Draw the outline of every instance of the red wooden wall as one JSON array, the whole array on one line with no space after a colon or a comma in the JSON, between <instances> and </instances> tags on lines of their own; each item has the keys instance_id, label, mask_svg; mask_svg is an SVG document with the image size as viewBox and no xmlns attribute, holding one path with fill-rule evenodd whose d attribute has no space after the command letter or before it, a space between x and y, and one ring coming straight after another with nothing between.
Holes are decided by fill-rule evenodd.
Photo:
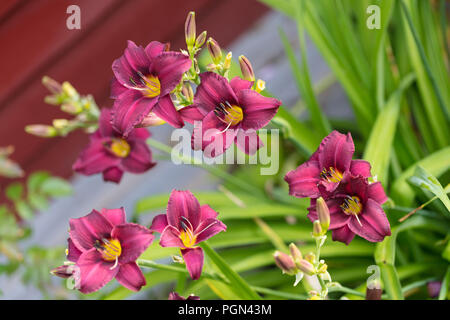
<instances>
[{"instance_id":1,"label":"red wooden wall","mask_svg":"<svg viewBox=\"0 0 450 320\"><path fill-rule=\"evenodd\" d=\"M93 94L99 106L111 106L112 102L109 98L109 83L112 76L111 65L113 60L122 54L128 39L133 40L138 44L145 45L152 40L171 42L172 49L176 50L184 45L184 21L187 13L191 10L196 11L198 33L205 29L224 47L254 23L268 9L255 0L0 0L0 146L14 145L16 150L12 157L16 161L28 172L45 169L57 175L68 177L71 173L71 165L87 141L87 136L82 133L74 133L66 138L45 139L26 134L23 129L27 124L46 123L50 124L52 119L66 117L57 107L44 104L43 100L47 92L41 83L41 79L45 74L59 81L69 80L81 94ZM81 30L67 30L66 25L67 14L66 8L73 3L81 7ZM6 180L0 180L0 188L5 185Z\"/></svg>"}]
</instances>

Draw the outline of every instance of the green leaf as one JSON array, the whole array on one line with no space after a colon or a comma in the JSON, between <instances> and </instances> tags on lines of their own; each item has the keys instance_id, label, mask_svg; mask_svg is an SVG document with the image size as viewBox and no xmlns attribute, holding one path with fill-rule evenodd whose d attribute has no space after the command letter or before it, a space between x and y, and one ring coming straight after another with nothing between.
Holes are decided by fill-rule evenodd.
<instances>
[{"instance_id":1,"label":"green leaf","mask_svg":"<svg viewBox=\"0 0 450 320\"><path fill-rule=\"evenodd\" d=\"M15 207L17 211L22 218L26 220L31 219L33 216L33 209L24 201L19 201L15 202Z\"/></svg>"},{"instance_id":2,"label":"green leaf","mask_svg":"<svg viewBox=\"0 0 450 320\"><path fill-rule=\"evenodd\" d=\"M5 191L6 196L11 200L14 202L18 201L22 198L24 189L22 184L20 182L16 182L9 185L8 186Z\"/></svg>"},{"instance_id":3,"label":"green leaf","mask_svg":"<svg viewBox=\"0 0 450 320\"><path fill-rule=\"evenodd\" d=\"M441 288L438 299L441 300L445 300L447 296L448 290L450 283L450 266L449 268L448 266L447 271L442 282Z\"/></svg>"},{"instance_id":4,"label":"green leaf","mask_svg":"<svg viewBox=\"0 0 450 320\"><path fill-rule=\"evenodd\" d=\"M49 173L45 171L39 171L32 173L28 178L27 183L27 187L29 192L34 193L38 192L41 186L45 181L46 180L51 177L50 173Z\"/></svg>"},{"instance_id":5,"label":"green leaf","mask_svg":"<svg viewBox=\"0 0 450 320\"><path fill-rule=\"evenodd\" d=\"M206 242L202 242L200 245L203 249L207 255L223 274L230 282L233 289L242 299L251 300L260 300L261 298L249 285L246 281L225 262L222 257L213 250Z\"/></svg>"},{"instance_id":6,"label":"green leaf","mask_svg":"<svg viewBox=\"0 0 450 320\"><path fill-rule=\"evenodd\" d=\"M440 183L437 178L430 174L423 168L421 166L417 166L414 173L413 177L409 178L409 180L412 184L417 186L423 189L431 192L440 199L450 213L450 201L444 189Z\"/></svg>"},{"instance_id":7,"label":"green leaf","mask_svg":"<svg viewBox=\"0 0 450 320\"><path fill-rule=\"evenodd\" d=\"M49 195L50 196L57 197L70 195L72 192L72 188L69 182L68 182L61 178L57 177L48 177L41 185L41 191L45 194Z\"/></svg>"}]
</instances>

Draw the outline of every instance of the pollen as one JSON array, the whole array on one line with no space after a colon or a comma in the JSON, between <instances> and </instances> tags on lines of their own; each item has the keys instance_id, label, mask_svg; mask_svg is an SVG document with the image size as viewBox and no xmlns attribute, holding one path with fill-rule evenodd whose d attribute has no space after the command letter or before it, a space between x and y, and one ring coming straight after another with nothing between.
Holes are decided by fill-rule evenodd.
<instances>
[{"instance_id":1,"label":"pollen","mask_svg":"<svg viewBox=\"0 0 450 320\"><path fill-rule=\"evenodd\" d=\"M185 217L183 216L181 217L182 221L180 222L181 228L181 229L179 237L185 247L188 248L193 247L196 243L197 238L193 231L193 227L189 220Z\"/></svg>"},{"instance_id":2,"label":"pollen","mask_svg":"<svg viewBox=\"0 0 450 320\"><path fill-rule=\"evenodd\" d=\"M361 213L362 209L362 204L360 200L357 196L351 196L353 197L348 196L340 206L344 213L348 215L352 215L356 216Z\"/></svg>"},{"instance_id":3,"label":"pollen","mask_svg":"<svg viewBox=\"0 0 450 320\"><path fill-rule=\"evenodd\" d=\"M242 108L236 105L232 105L228 102L224 103L222 103L214 109L215 114L223 123L227 124L228 127L232 126L236 126L238 124L242 121L244 116Z\"/></svg>"},{"instance_id":4,"label":"pollen","mask_svg":"<svg viewBox=\"0 0 450 320\"><path fill-rule=\"evenodd\" d=\"M113 139L113 140L110 146L110 151L115 155L120 158L127 158L130 153L130 146L126 140L124 139Z\"/></svg>"},{"instance_id":5,"label":"pollen","mask_svg":"<svg viewBox=\"0 0 450 320\"><path fill-rule=\"evenodd\" d=\"M332 167L330 167L329 166L328 171L325 167L320 174L320 177L324 180L328 181L329 182L336 183L341 181L343 176L341 172L338 170Z\"/></svg>"},{"instance_id":6,"label":"pollen","mask_svg":"<svg viewBox=\"0 0 450 320\"><path fill-rule=\"evenodd\" d=\"M102 243L98 243L96 247L101 253L102 254L102 258L107 261L117 261L118 257L121 255L122 251L121 245L118 239L102 239Z\"/></svg>"}]
</instances>

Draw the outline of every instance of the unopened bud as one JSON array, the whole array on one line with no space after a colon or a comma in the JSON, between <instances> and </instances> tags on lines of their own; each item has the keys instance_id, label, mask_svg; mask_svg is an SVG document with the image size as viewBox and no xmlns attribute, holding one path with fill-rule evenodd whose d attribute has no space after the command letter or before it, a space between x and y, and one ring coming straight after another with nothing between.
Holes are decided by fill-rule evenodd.
<instances>
[{"instance_id":1,"label":"unopened bud","mask_svg":"<svg viewBox=\"0 0 450 320\"><path fill-rule=\"evenodd\" d=\"M57 136L58 132L57 131L54 127L46 125L42 125L36 124L38 125L29 125L25 127L25 131L30 134L42 137L53 137Z\"/></svg>"},{"instance_id":2,"label":"unopened bud","mask_svg":"<svg viewBox=\"0 0 450 320\"><path fill-rule=\"evenodd\" d=\"M292 258L288 255L282 252L278 251L276 251L274 255L275 262L278 267L285 273L290 275L294 275L297 271L296 265L295 264Z\"/></svg>"},{"instance_id":3,"label":"unopened bud","mask_svg":"<svg viewBox=\"0 0 450 320\"><path fill-rule=\"evenodd\" d=\"M241 71L244 79L250 81L255 81L255 77L252 66L250 62L245 56L241 55L240 57L239 55L239 62Z\"/></svg>"},{"instance_id":4,"label":"unopened bud","mask_svg":"<svg viewBox=\"0 0 450 320\"><path fill-rule=\"evenodd\" d=\"M185 96L187 100L192 101L193 101L194 97L193 89L192 88L190 84L186 82L186 83L183 84L182 88L182 92L184 96Z\"/></svg>"},{"instance_id":5,"label":"unopened bud","mask_svg":"<svg viewBox=\"0 0 450 320\"><path fill-rule=\"evenodd\" d=\"M44 76L42 79L42 83L48 90L54 94L60 94L62 91L62 87L60 83L59 83L53 79L47 76Z\"/></svg>"},{"instance_id":6,"label":"unopened bud","mask_svg":"<svg viewBox=\"0 0 450 320\"><path fill-rule=\"evenodd\" d=\"M289 245L289 249L292 257L295 263L299 262L303 257L302 256L301 252L298 248L294 243L292 243Z\"/></svg>"},{"instance_id":7,"label":"unopened bud","mask_svg":"<svg viewBox=\"0 0 450 320\"><path fill-rule=\"evenodd\" d=\"M381 300L382 294L382 289L380 288L368 288L367 287L366 292L365 300Z\"/></svg>"},{"instance_id":8,"label":"unopened bud","mask_svg":"<svg viewBox=\"0 0 450 320\"><path fill-rule=\"evenodd\" d=\"M310 252L307 254L306 254L304 258L311 263L315 263L316 257L314 253Z\"/></svg>"},{"instance_id":9,"label":"unopened bud","mask_svg":"<svg viewBox=\"0 0 450 320\"><path fill-rule=\"evenodd\" d=\"M195 45L197 48L201 48L204 44L206 40L207 35L207 31L203 31L197 38L195 41Z\"/></svg>"},{"instance_id":10,"label":"unopened bud","mask_svg":"<svg viewBox=\"0 0 450 320\"><path fill-rule=\"evenodd\" d=\"M206 67L207 71L213 71L217 69L217 66L214 64L208 64Z\"/></svg>"},{"instance_id":11,"label":"unopened bud","mask_svg":"<svg viewBox=\"0 0 450 320\"><path fill-rule=\"evenodd\" d=\"M193 46L195 42L196 34L196 33L195 12L191 11L188 15L185 22L185 37L188 48Z\"/></svg>"},{"instance_id":12,"label":"unopened bud","mask_svg":"<svg viewBox=\"0 0 450 320\"><path fill-rule=\"evenodd\" d=\"M314 237L320 237L323 233L323 231L319 220L315 220L313 224L313 231L312 233Z\"/></svg>"},{"instance_id":13,"label":"unopened bud","mask_svg":"<svg viewBox=\"0 0 450 320\"><path fill-rule=\"evenodd\" d=\"M73 265L63 265L61 266L60 266L51 270L50 273L55 276L57 276L63 278L69 278L72 276L73 276L75 270L74 269Z\"/></svg>"},{"instance_id":14,"label":"unopened bud","mask_svg":"<svg viewBox=\"0 0 450 320\"><path fill-rule=\"evenodd\" d=\"M266 86L266 85L265 81L264 81L260 79L258 79L256 83L256 86L255 91L259 93L265 90Z\"/></svg>"},{"instance_id":15,"label":"unopened bud","mask_svg":"<svg viewBox=\"0 0 450 320\"><path fill-rule=\"evenodd\" d=\"M223 66L225 70L226 70L230 69L231 65L232 57L232 52L228 52L228 53L225 58Z\"/></svg>"},{"instance_id":16,"label":"unopened bud","mask_svg":"<svg viewBox=\"0 0 450 320\"><path fill-rule=\"evenodd\" d=\"M76 98L78 97L78 93L74 87L68 82L64 82L62 85L62 89L65 94L71 98Z\"/></svg>"},{"instance_id":17,"label":"unopened bud","mask_svg":"<svg viewBox=\"0 0 450 320\"><path fill-rule=\"evenodd\" d=\"M323 273L327 272L327 268L328 268L327 264L323 264L319 267L318 271L319 273Z\"/></svg>"},{"instance_id":18,"label":"unopened bud","mask_svg":"<svg viewBox=\"0 0 450 320\"><path fill-rule=\"evenodd\" d=\"M314 268L313 264L308 261L304 259L302 259L296 265L298 269L299 269L304 273L311 276L312 274L313 276L316 272L315 268Z\"/></svg>"},{"instance_id":19,"label":"unopened bud","mask_svg":"<svg viewBox=\"0 0 450 320\"><path fill-rule=\"evenodd\" d=\"M66 103L61 105L61 110L67 113L72 114L76 114L80 113L83 109L78 105L70 103Z\"/></svg>"},{"instance_id":20,"label":"unopened bud","mask_svg":"<svg viewBox=\"0 0 450 320\"><path fill-rule=\"evenodd\" d=\"M321 226L324 232L328 230L330 223L330 214L329 209L325 201L322 197L319 197L316 201L316 209Z\"/></svg>"},{"instance_id":21,"label":"unopened bud","mask_svg":"<svg viewBox=\"0 0 450 320\"><path fill-rule=\"evenodd\" d=\"M62 129L66 127L69 123L70 122L66 119L54 119L52 123L54 128L57 129Z\"/></svg>"},{"instance_id":22,"label":"unopened bud","mask_svg":"<svg viewBox=\"0 0 450 320\"><path fill-rule=\"evenodd\" d=\"M215 64L219 64L221 62L222 58L222 51L217 41L210 37L207 42L207 47L209 52L212 59Z\"/></svg>"}]
</instances>

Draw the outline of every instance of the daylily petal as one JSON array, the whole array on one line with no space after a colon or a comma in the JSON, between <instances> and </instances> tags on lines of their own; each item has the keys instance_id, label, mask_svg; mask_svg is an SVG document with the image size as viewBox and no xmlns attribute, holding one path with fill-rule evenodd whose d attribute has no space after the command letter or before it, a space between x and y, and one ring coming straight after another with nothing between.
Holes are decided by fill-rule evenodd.
<instances>
[{"instance_id":1,"label":"daylily petal","mask_svg":"<svg viewBox=\"0 0 450 320\"><path fill-rule=\"evenodd\" d=\"M127 158L122 159L121 165L129 172L136 173L140 173L144 172L148 170L156 165L156 163L152 161L152 154L150 149L148 145L143 141L134 141L131 145L131 151Z\"/></svg>"},{"instance_id":2,"label":"daylily petal","mask_svg":"<svg viewBox=\"0 0 450 320\"><path fill-rule=\"evenodd\" d=\"M109 141L108 137L100 140L91 141L87 147L83 150L73 166L73 170L79 173L86 175L90 175L99 173L109 168L117 166L120 163L120 159L114 156L105 149L104 144Z\"/></svg>"},{"instance_id":3,"label":"daylily petal","mask_svg":"<svg viewBox=\"0 0 450 320\"><path fill-rule=\"evenodd\" d=\"M333 241L339 241L344 243L347 245L352 241L355 235L349 228L347 225L344 226L340 228L332 230L332 237Z\"/></svg>"},{"instance_id":4,"label":"daylily petal","mask_svg":"<svg viewBox=\"0 0 450 320\"><path fill-rule=\"evenodd\" d=\"M334 130L329 136L326 143L323 146L319 155L319 161L322 168L327 168L327 169L331 167L341 171L341 173L347 171L350 167L351 162L354 151L355 150L352 138L350 132L346 135L340 133Z\"/></svg>"},{"instance_id":5,"label":"daylily petal","mask_svg":"<svg viewBox=\"0 0 450 320\"><path fill-rule=\"evenodd\" d=\"M175 226L168 225L163 231L161 234L160 241L160 245L163 247L184 247L184 245L181 240L179 236L180 234L177 228L173 227Z\"/></svg>"},{"instance_id":6,"label":"daylily petal","mask_svg":"<svg viewBox=\"0 0 450 320\"><path fill-rule=\"evenodd\" d=\"M194 124L195 121L202 121L206 114L203 114L200 109L192 105L183 108L178 111L180 114L183 120L189 123Z\"/></svg>"},{"instance_id":7,"label":"daylily petal","mask_svg":"<svg viewBox=\"0 0 450 320\"><path fill-rule=\"evenodd\" d=\"M165 46L163 43L156 41L152 41L146 46L145 51L147 55L150 59L153 59L164 51Z\"/></svg>"},{"instance_id":8,"label":"daylily petal","mask_svg":"<svg viewBox=\"0 0 450 320\"><path fill-rule=\"evenodd\" d=\"M391 235L390 227L389 222L383 210L380 205L375 201L371 199L368 199L364 207L363 211L358 217L361 224L353 216L348 225L351 231L371 242L379 242L383 240L387 236Z\"/></svg>"},{"instance_id":9,"label":"daylily petal","mask_svg":"<svg viewBox=\"0 0 450 320\"><path fill-rule=\"evenodd\" d=\"M166 96L161 96L157 104L153 107L152 112L157 116L171 125L176 128L180 128L184 126L184 123L182 117L176 109L169 94L165 95Z\"/></svg>"},{"instance_id":10,"label":"daylily petal","mask_svg":"<svg viewBox=\"0 0 450 320\"><path fill-rule=\"evenodd\" d=\"M114 136L115 132L113 129L111 122L111 113L110 109L105 108L101 108L101 113L99 117L99 132L102 137L110 137Z\"/></svg>"},{"instance_id":11,"label":"daylily petal","mask_svg":"<svg viewBox=\"0 0 450 320\"><path fill-rule=\"evenodd\" d=\"M127 224L116 225L113 229L111 233L111 238L119 240L121 246L122 252L119 258L119 262L122 264L135 261L147 248L151 243L153 241L154 237L149 229L137 224L131 223L125 223Z\"/></svg>"},{"instance_id":12,"label":"daylily petal","mask_svg":"<svg viewBox=\"0 0 450 320\"><path fill-rule=\"evenodd\" d=\"M278 99L263 96L259 93L253 90L247 89L239 91L237 95L239 102L240 107L242 108L244 113L244 117L242 123L242 129L252 129L257 130L267 125L277 112L281 103Z\"/></svg>"},{"instance_id":13,"label":"daylily petal","mask_svg":"<svg viewBox=\"0 0 450 320\"><path fill-rule=\"evenodd\" d=\"M69 219L70 231L70 235L72 240L77 247L81 249L88 250L92 248L96 240L99 240L103 238L109 238L110 235L113 228L113 226L109 220L96 210L92 210L92 212L85 216L80 218L74 219Z\"/></svg>"},{"instance_id":14,"label":"daylily petal","mask_svg":"<svg viewBox=\"0 0 450 320\"><path fill-rule=\"evenodd\" d=\"M124 56L127 60L130 66L135 70L145 74L149 71L150 61L143 47L137 46L134 42L129 40L128 45L124 52Z\"/></svg>"},{"instance_id":15,"label":"daylily petal","mask_svg":"<svg viewBox=\"0 0 450 320\"><path fill-rule=\"evenodd\" d=\"M155 232L162 233L165 228L166 228L168 224L167 219L167 215L165 214L162 214L155 216L152 221L152 225L150 227L150 231Z\"/></svg>"},{"instance_id":16,"label":"daylily petal","mask_svg":"<svg viewBox=\"0 0 450 320\"><path fill-rule=\"evenodd\" d=\"M69 261L76 262L77 262L83 251L79 249L78 248L69 237L68 242L67 258Z\"/></svg>"},{"instance_id":17,"label":"daylily petal","mask_svg":"<svg viewBox=\"0 0 450 320\"><path fill-rule=\"evenodd\" d=\"M151 110L158 101L158 97L152 98L144 98L140 91L133 90L129 90L115 100L112 111L112 121L113 127L125 137L132 131L134 127L140 123L143 119Z\"/></svg>"},{"instance_id":18,"label":"daylily petal","mask_svg":"<svg viewBox=\"0 0 450 320\"><path fill-rule=\"evenodd\" d=\"M253 155L255 154L257 150L264 146L256 131L252 129L246 130L242 129L238 129L237 135L235 139L236 144L239 148L241 150L245 153L249 155Z\"/></svg>"},{"instance_id":19,"label":"daylily petal","mask_svg":"<svg viewBox=\"0 0 450 320\"><path fill-rule=\"evenodd\" d=\"M200 109L201 112L205 114L213 110L222 103L228 102L233 105L238 105L238 100L236 95L229 84L227 79L215 73L211 72L205 72L200 74L201 82L197 89L194 100L194 106Z\"/></svg>"},{"instance_id":20,"label":"daylily petal","mask_svg":"<svg viewBox=\"0 0 450 320\"><path fill-rule=\"evenodd\" d=\"M215 219L218 215L218 213L212 209L209 205L202 205L200 209L201 209L201 216L200 220L203 221L207 219Z\"/></svg>"},{"instance_id":21,"label":"daylily petal","mask_svg":"<svg viewBox=\"0 0 450 320\"><path fill-rule=\"evenodd\" d=\"M340 205L342 202L342 200L337 198L333 198L328 200L327 198L326 203L329 209L330 215L330 222L329 229L336 229L340 228L348 223L351 216L347 215L342 212ZM309 208L308 207L309 212L307 216L311 222L318 220L318 215L316 209L316 199L311 199L311 204Z\"/></svg>"},{"instance_id":22,"label":"daylily petal","mask_svg":"<svg viewBox=\"0 0 450 320\"><path fill-rule=\"evenodd\" d=\"M133 291L138 291L146 284L146 280L141 270L138 265L134 262L129 262L131 263L121 264L118 273L116 274L116 278L119 283L125 287Z\"/></svg>"},{"instance_id":23,"label":"daylily petal","mask_svg":"<svg viewBox=\"0 0 450 320\"><path fill-rule=\"evenodd\" d=\"M227 227L221 221L216 219L211 218L202 221L194 232L196 236L196 244L200 242L204 241L210 238L218 233L222 231L226 231Z\"/></svg>"},{"instance_id":24,"label":"daylily petal","mask_svg":"<svg viewBox=\"0 0 450 320\"><path fill-rule=\"evenodd\" d=\"M202 248L198 247L194 248L191 248L181 249L181 252L186 265L186 267L190 275L193 280L197 280L201 276L204 260L204 254Z\"/></svg>"},{"instance_id":25,"label":"daylily petal","mask_svg":"<svg viewBox=\"0 0 450 320\"><path fill-rule=\"evenodd\" d=\"M116 183L120 183L121 179L123 175L123 171L120 168L116 167L111 167L113 168L109 168L103 171L103 180L106 181L110 181Z\"/></svg>"},{"instance_id":26,"label":"daylily petal","mask_svg":"<svg viewBox=\"0 0 450 320\"><path fill-rule=\"evenodd\" d=\"M112 280L117 273L120 268L111 268L115 264L112 262L108 262L102 259L101 254L94 247L92 249L83 253L80 257L76 265L80 268L80 287L79 289L82 293L87 294L98 290L111 280Z\"/></svg>"},{"instance_id":27,"label":"daylily petal","mask_svg":"<svg viewBox=\"0 0 450 320\"><path fill-rule=\"evenodd\" d=\"M167 219L169 224L174 227L178 229L180 228L180 223L183 217L187 218L192 225L192 229L195 230L199 224L200 218L200 206L198 201L192 193L188 190L184 191L173 190L169 198L167 210Z\"/></svg>"},{"instance_id":28,"label":"daylily petal","mask_svg":"<svg viewBox=\"0 0 450 320\"><path fill-rule=\"evenodd\" d=\"M230 85L235 93L238 94L239 91L247 89L251 89L253 85L253 82L251 81L246 80L242 79L238 76L236 76L230 81Z\"/></svg>"},{"instance_id":29,"label":"daylily petal","mask_svg":"<svg viewBox=\"0 0 450 320\"><path fill-rule=\"evenodd\" d=\"M320 196L319 189L318 191L317 185L320 181L319 177L320 171L319 163L317 161L313 161L309 160L298 167L298 168L287 173L284 179L289 185L289 194L293 196L301 198L304 197L309 197L316 198Z\"/></svg>"},{"instance_id":30,"label":"daylily petal","mask_svg":"<svg viewBox=\"0 0 450 320\"><path fill-rule=\"evenodd\" d=\"M110 98L116 99L117 98L122 94L128 90L129 90L128 88L124 86L118 81L116 77L113 77L112 81L111 79L111 86L110 84L111 90Z\"/></svg>"},{"instance_id":31,"label":"daylily petal","mask_svg":"<svg viewBox=\"0 0 450 320\"><path fill-rule=\"evenodd\" d=\"M104 209L106 208L101 209L100 213L109 220L110 223L114 226L126 223L126 215L125 211L122 206L121 208L115 209Z\"/></svg>"},{"instance_id":32,"label":"daylily petal","mask_svg":"<svg viewBox=\"0 0 450 320\"><path fill-rule=\"evenodd\" d=\"M147 129L143 128L137 128L135 129L129 133L127 140L127 141L140 140L147 140L151 135L151 134Z\"/></svg>"},{"instance_id":33,"label":"daylily petal","mask_svg":"<svg viewBox=\"0 0 450 320\"><path fill-rule=\"evenodd\" d=\"M359 175L363 176L363 177L367 178L371 176L371 167L370 163L364 160L352 160L351 163L350 170L351 174L356 176Z\"/></svg>"},{"instance_id":34,"label":"daylily petal","mask_svg":"<svg viewBox=\"0 0 450 320\"><path fill-rule=\"evenodd\" d=\"M138 74L134 68L130 64L124 54L122 56L115 60L112 65L112 69L115 77L120 84L128 88L132 88L136 87L136 84L140 84L140 78Z\"/></svg>"},{"instance_id":35,"label":"daylily petal","mask_svg":"<svg viewBox=\"0 0 450 320\"><path fill-rule=\"evenodd\" d=\"M164 96L168 94L179 84L182 79L182 75L191 67L191 61L188 56L181 53L175 52L163 52L157 56L152 60L151 69L151 73L155 74L158 78L160 82L161 86L161 90L160 95Z\"/></svg>"},{"instance_id":36,"label":"daylily petal","mask_svg":"<svg viewBox=\"0 0 450 320\"><path fill-rule=\"evenodd\" d=\"M367 194L368 198L372 199L379 203L380 205L386 202L388 199L382 186L381 182L376 182L368 185Z\"/></svg>"}]
</instances>

